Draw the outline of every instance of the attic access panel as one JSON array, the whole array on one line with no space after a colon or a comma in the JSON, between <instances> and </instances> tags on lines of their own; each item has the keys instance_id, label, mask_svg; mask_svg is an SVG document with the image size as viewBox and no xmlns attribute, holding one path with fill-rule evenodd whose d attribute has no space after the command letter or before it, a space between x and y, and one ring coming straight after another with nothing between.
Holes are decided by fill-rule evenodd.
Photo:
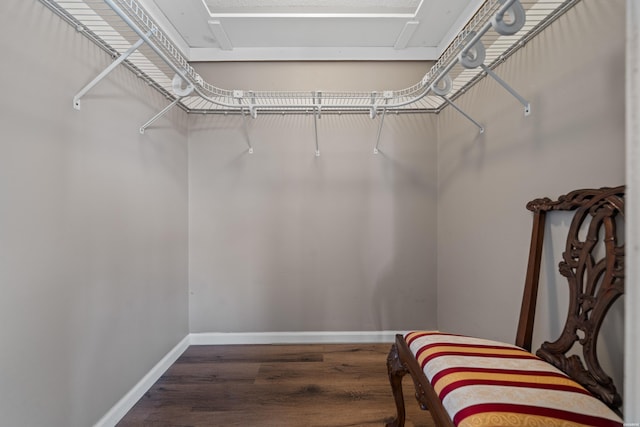
<instances>
[{"instance_id":1,"label":"attic access panel","mask_svg":"<svg viewBox=\"0 0 640 427\"><path fill-rule=\"evenodd\" d=\"M483 2L483 0L277 0L188 0L177 2L173 0L140 0L150 13L166 19L168 25L165 29L175 30L169 37L181 47L191 61L259 61L263 60L324 61L349 59L378 61L407 60L436 60L441 52Z\"/></svg>"}]
</instances>

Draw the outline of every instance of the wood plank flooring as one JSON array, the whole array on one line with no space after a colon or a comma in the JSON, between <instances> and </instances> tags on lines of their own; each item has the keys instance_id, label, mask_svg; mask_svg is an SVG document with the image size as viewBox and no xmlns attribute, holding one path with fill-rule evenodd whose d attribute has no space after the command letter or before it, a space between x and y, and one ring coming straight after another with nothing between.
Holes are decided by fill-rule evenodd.
<instances>
[{"instance_id":1,"label":"wood plank flooring","mask_svg":"<svg viewBox=\"0 0 640 427\"><path fill-rule=\"evenodd\" d=\"M396 414L386 370L386 358L391 344L325 344L319 345L257 345L191 346L185 352L150 389L119 423L118 427L141 426L262 426L285 427L340 426L382 426ZM404 381L404 390L407 407L407 427L434 427L429 411L421 411L415 399L411 378L407 375Z\"/></svg>"}]
</instances>

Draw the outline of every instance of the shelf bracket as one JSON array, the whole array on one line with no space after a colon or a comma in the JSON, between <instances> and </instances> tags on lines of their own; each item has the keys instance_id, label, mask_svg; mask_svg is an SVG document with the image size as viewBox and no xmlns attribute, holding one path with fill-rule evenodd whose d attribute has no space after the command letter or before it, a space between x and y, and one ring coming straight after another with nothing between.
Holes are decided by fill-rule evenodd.
<instances>
[{"instance_id":1,"label":"shelf bracket","mask_svg":"<svg viewBox=\"0 0 640 427\"><path fill-rule=\"evenodd\" d=\"M379 152L378 148L379 146L382 128L383 128L384 120L386 113L386 108L383 108L377 134L377 139L376 144L373 151L374 154L378 154Z\"/></svg>"},{"instance_id":2,"label":"shelf bracket","mask_svg":"<svg viewBox=\"0 0 640 427\"><path fill-rule=\"evenodd\" d=\"M251 154L254 152L252 147L248 130L247 120L243 107L240 108L240 113L242 116L243 123L243 127L247 144L249 149L248 148L248 153ZM239 104L242 105L242 100L243 94L239 91L234 91ZM256 111L249 107L248 114L255 118Z\"/></svg>"},{"instance_id":3,"label":"shelf bracket","mask_svg":"<svg viewBox=\"0 0 640 427\"><path fill-rule=\"evenodd\" d=\"M461 114L476 126L479 128L479 132L484 134L484 130L483 126L471 117L459 107L452 101L445 96L441 95L439 96L444 100Z\"/></svg>"},{"instance_id":4,"label":"shelf bracket","mask_svg":"<svg viewBox=\"0 0 640 427\"><path fill-rule=\"evenodd\" d=\"M248 130L247 119L243 109L242 111L241 109L241 113L243 120L243 127L248 147L248 152L249 154L253 154L254 150L253 150Z\"/></svg>"},{"instance_id":5,"label":"shelf bracket","mask_svg":"<svg viewBox=\"0 0 640 427\"><path fill-rule=\"evenodd\" d=\"M484 64L479 65L487 74L487 75L491 77L512 95L524 106L524 115L527 116L530 114L531 110L530 103L519 94L512 88L502 79L488 67Z\"/></svg>"},{"instance_id":6,"label":"shelf bracket","mask_svg":"<svg viewBox=\"0 0 640 427\"><path fill-rule=\"evenodd\" d=\"M315 91L313 92L312 93L312 102L315 106L316 104L318 118L321 118L322 100L322 92L320 91Z\"/></svg>"},{"instance_id":7,"label":"shelf bracket","mask_svg":"<svg viewBox=\"0 0 640 427\"><path fill-rule=\"evenodd\" d=\"M134 52L144 43L144 39L140 38L136 43L132 45L129 49L118 57L97 76L76 94L73 99L73 108L77 110L81 110L81 98L105 77ZM147 35L148 38L156 31L150 31Z\"/></svg>"},{"instance_id":8,"label":"shelf bracket","mask_svg":"<svg viewBox=\"0 0 640 427\"><path fill-rule=\"evenodd\" d=\"M386 108L383 108L382 111L380 122L377 134L376 144L373 151L373 154L378 154L379 152L378 146L379 148L379 146L382 129L386 112ZM383 93L385 105L385 107L388 103L389 99L391 99L393 95L392 91L386 91ZM376 116L374 114L372 118Z\"/></svg>"},{"instance_id":9,"label":"shelf bracket","mask_svg":"<svg viewBox=\"0 0 640 427\"><path fill-rule=\"evenodd\" d=\"M141 126L139 130L140 134L144 134L146 129L150 126L157 120L163 116L183 98L181 97L177 97L174 101L167 106L161 111L154 116Z\"/></svg>"},{"instance_id":10,"label":"shelf bracket","mask_svg":"<svg viewBox=\"0 0 640 427\"><path fill-rule=\"evenodd\" d=\"M318 157L320 156L319 146L318 139L318 135L317 124L318 116L320 115L319 108L318 108L316 109L315 109L313 114L314 118L314 122L315 140L315 145L316 149L315 152L315 156Z\"/></svg>"}]
</instances>

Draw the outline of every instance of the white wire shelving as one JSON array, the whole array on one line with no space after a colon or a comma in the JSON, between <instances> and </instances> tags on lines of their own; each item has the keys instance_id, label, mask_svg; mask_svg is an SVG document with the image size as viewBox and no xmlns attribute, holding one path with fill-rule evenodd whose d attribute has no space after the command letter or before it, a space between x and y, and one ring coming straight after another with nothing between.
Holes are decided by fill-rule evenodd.
<instances>
[{"instance_id":1,"label":"white wire shelving","mask_svg":"<svg viewBox=\"0 0 640 427\"><path fill-rule=\"evenodd\" d=\"M189 113L241 113L255 117L259 114L280 113L313 114L317 116L327 113L367 113L373 118L382 113L437 113L447 106L453 106L483 131L482 127L454 104L454 100L480 79L488 75L494 78L515 96L525 107L525 115L529 110L528 102L496 75L492 70L568 9L580 0L486 0L420 81L407 88L366 91L256 91L248 89L223 89L205 81L137 0L39 0L114 57L116 65L121 63L165 96L172 103L141 128L141 132L170 108L176 105ZM515 10L520 5L527 15L524 24L512 34L499 35L490 21L498 14L507 16ZM479 44L484 55L481 65L468 69L460 63L460 55L477 54ZM80 98L104 76L98 76L95 80L80 91L74 100L74 106L80 109ZM449 87L438 89L450 77Z\"/></svg>"}]
</instances>

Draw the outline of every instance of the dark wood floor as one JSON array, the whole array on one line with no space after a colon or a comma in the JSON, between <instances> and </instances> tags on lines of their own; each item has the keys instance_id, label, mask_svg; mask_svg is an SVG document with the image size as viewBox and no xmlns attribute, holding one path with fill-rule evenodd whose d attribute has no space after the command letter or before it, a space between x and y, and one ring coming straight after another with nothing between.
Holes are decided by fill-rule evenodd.
<instances>
[{"instance_id":1,"label":"dark wood floor","mask_svg":"<svg viewBox=\"0 0 640 427\"><path fill-rule=\"evenodd\" d=\"M382 426L396 413L386 371L386 358L390 345L386 344L332 345L261 345L191 346L151 388L117 426L272 426L276 427L347 426ZM406 375L404 383L405 397L407 401L407 427L430 427L434 425L427 410L422 412L416 403L410 377Z\"/></svg>"}]
</instances>

